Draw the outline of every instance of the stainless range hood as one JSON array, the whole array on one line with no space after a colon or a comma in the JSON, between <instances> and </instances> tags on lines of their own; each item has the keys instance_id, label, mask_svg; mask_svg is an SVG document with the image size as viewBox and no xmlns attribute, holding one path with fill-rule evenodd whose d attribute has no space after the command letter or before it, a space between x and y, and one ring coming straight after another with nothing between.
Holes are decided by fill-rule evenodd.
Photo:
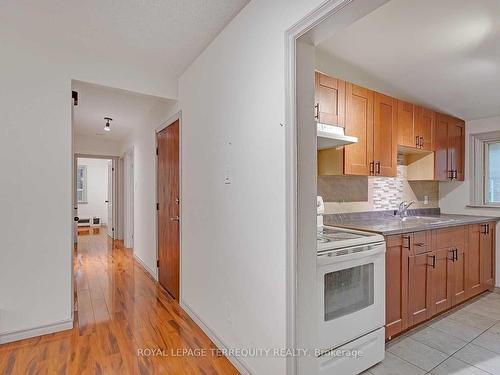
<instances>
[{"instance_id":1,"label":"stainless range hood","mask_svg":"<svg viewBox=\"0 0 500 375\"><path fill-rule=\"evenodd\" d=\"M319 150L332 148L336 148L347 145L355 143L358 141L357 137L345 135L344 132L344 128L337 126L328 125L319 123L317 123L317 149Z\"/></svg>"}]
</instances>

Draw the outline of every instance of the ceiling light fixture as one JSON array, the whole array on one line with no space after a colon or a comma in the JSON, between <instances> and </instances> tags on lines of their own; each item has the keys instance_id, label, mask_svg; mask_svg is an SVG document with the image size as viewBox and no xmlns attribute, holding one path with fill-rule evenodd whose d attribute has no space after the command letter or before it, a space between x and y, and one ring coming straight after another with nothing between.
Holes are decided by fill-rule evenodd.
<instances>
[{"instance_id":1,"label":"ceiling light fixture","mask_svg":"<svg viewBox=\"0 0 500 375\"><path fill-rule=\"evenodd\" d=\"M110 121L113 121L113 119L108 117L105 117L104 120L106 120L106 123L104 127L104 130L109 132L110 131L111 131L110 125Z\"/></svg>"}]
</instances>

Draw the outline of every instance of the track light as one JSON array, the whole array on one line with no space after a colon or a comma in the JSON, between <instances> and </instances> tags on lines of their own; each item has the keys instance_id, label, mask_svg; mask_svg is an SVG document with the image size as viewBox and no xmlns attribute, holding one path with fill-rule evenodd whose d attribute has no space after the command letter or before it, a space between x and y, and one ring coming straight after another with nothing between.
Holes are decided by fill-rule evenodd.
<instances>
[{"instance_id":1,"label":"track light","mask_svg":"<svg viewBox=\"0 0 500 375\"><path fill-rule=\"evenodd\" d=\"M110 125L110 121L113 121L113 119L108 117L105 117L104 120L106 120L106 123L104 127L104 130L108 132L111 131Z\"/></svg>"}]
</instances>

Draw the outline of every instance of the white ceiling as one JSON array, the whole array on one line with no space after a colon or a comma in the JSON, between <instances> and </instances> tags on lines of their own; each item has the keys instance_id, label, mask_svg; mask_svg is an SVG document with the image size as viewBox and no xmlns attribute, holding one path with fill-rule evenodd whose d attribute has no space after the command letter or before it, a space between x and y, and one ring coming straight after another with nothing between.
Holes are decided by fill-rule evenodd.
<instances>
[{"instance_id":1,"label":"white ceiling","mask_svg":"<svg viewBox=\"0 0 500 375\"><path fill-rule=\"evenodd\" d=\"M170 105L174 102L165 99L87 83L78 81L73 81L72 86L73 90L77 91L79 95L79 100L78 105L74 107L73 123L75 136L82 135L101 138L112 141L121 141L136 129L143 124L153 107L160 105ZM104 117L109 117L113 118L110 132L104 131L105 122Z\"/></svg>"},{"instance_id":2,"label":"white ceiling","mask_svg":"<svg viewBox=\"0 0 500 375\"><path fill-rule=\"evenodd\" d=\"M390 86L394 89L386 94L402 97L466 119L465 120L500 115L500 20L500 0L392 0L386 4L319 45L321 51L357 67L362 72L378 79L384 87Z\"/></svg>"},{"instance_id":3,"label":"white ceiling","mask_svg":"<svg viewBox=\"0 0 500 375\"><path fill-rule=\"evenodd\" d=\"M125 61L129 64L162 73L167 77L178 78L190 64L250 0L59 0L0 0L0 29L22 35L26 38L46 44L49 40L59 48L70 51L81 50L88 54L115 61Z\"/></svg>"}]
</instances>

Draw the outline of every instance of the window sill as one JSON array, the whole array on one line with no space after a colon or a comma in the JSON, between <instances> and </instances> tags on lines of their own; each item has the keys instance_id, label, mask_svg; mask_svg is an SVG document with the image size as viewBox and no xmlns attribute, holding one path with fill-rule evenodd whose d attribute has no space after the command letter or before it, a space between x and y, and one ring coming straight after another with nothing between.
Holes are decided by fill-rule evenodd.
<instances>
[{"instance_id":1,"label":"window sill","mask_svg":"<svg viewBox=\"0 0 500 375\"><path fill-rule=\"evenodd\" d=\"M465 206L468 208L480 208L495 209L500 210L500 205L476 205L470 204Z\"/></svg>"}]
</instances>

